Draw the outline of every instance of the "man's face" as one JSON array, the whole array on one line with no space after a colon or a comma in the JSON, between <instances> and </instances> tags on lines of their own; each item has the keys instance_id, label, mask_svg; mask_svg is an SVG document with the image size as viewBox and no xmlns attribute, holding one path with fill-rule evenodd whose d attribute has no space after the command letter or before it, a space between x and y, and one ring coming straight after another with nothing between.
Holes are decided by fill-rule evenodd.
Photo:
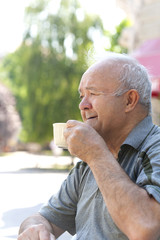
<instances>
[{"instance_id":1,"label":"man's face","mask_svg":"<svg viewBox=\"0 0 160 240\"><path fill-rule=\"evenodd\" d=\"M82 77L79 88L80 95L81 101L79 105L80 110L83 121L88 124L92 126L105 140L107 135L108 137L114 134L121 128L124 123L125 99L123 95L119 97L114 96L114 92L115 92L119 85L118 81L116 79L115 68L113 71L113 67L105 62L106 63L97 64L87 70Z\"/></svg>"}]
</instances>

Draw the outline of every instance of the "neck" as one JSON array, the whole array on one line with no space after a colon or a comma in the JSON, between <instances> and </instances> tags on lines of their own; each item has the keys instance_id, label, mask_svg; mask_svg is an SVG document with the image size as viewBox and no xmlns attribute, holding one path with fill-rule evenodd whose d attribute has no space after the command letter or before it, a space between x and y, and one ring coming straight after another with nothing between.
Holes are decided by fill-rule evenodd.
<instances>
[{"instance_id":1,"label":"neck","mask_svg":"<svg viewBox=\"0 0 160 240\"><path fill-rule=\"evenodd\" d=\"M111 137L109 141L106 141L107 146L110 151L116 159L118 158L118 154L121 146L125 140L128 135L129 134L123 135L123 138L120 134L116 137L111 139Z\"/></svg>"},{"instance_id":2,"label":"neck","mask_svg":"<svg viewBox=\"0 0 160 240\"><path fill-rule=\"evenodd\" d=\"M129 118L126 118L126 121L124 121L123 126L122 126L113 133L105 139L105 141L109 149L115 158L119 157L118 156L119 151L121 146L129 134L135 127L137 125L148 115L146 114L142 115L129 116Z\"/></svg>"}]
</instances>

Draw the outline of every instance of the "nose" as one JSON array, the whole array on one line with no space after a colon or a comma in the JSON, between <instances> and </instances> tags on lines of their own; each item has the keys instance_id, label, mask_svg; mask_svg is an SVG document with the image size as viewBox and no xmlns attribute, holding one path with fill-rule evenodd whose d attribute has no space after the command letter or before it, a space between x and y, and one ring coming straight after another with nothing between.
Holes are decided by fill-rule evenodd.
<instances>
[{"instance_id":1,"label":"nose","mask_svg":"<svg viewBox=\"0 0 160 240\"><path fill-rule=\"evenodd\" d=\"M87 97L83 97L83 99L81 101L79 105L79 109L81 110L90 109L92 108L92 106Z\"/></svg>"}]
</instances>

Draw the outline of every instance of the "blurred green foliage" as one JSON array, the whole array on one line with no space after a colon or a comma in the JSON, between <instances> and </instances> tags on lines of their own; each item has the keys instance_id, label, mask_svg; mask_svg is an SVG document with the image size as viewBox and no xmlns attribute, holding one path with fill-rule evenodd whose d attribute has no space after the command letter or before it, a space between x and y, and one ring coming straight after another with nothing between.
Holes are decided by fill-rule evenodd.
<instances>
[{"instance_id":1,"label":"blurred green foliage","mask_svg":"<svg viewBox=\"0 0 160 240\"><path fill-rule=\"evenodd\" d=\"M49 142L52 138L52 122L64 122L70 119L81 119L78 107L79 101L79 97L77 91L80 79L87 67L87 53L93 44L93 40L89 33L90 29L99 31L103 33L103 26L99 17L95 16L90 16L85 13L76 0L62 0L55 13L49 10L55 10L53 5L54 1L44 0L33 1L33 4L26 9L26 29L22 45L13 53L7 56L3 62L3 67L7 73L6 79L17 101L17 108L21 117L23 125L23 130L20 137L24 141L33 141L43 143Z\"/></svg>"},{"instance_id":2,"label":"blurred green foliage","mask_svg":"<svg viewBox=\"0 0 160 240\"><path fill-rule=\"evenodd\" d=\"M51 141L52 137L52 123L57 122L65 122L69 119L74 119L81 120L78 107L79 103L78 86L81 77L88 67L88 51L93 48L93 43L92 32L98 31L103 35L104 31L101 19L97 16L87 15L80 6L78 0L63 0L59 1L43 0L34 0L32 4L26 8L26 16L25 20L26 26L23 41L20 47L13 53L6 56L3 61L3 72L7 73L3 76L3 80L10 88L16 98L17 105L17 109L20 115L22 121L23 129L21 133L21 140L27 142L37 142L44 144ZM106 35L109 39L111 44L110 48L106 49L107 51L126 52L127 50L120 47L118 43L118 39L123 29L128 23L125 19L116 29L116 33L111 35L108 31Z\"/></svg>"},{"instance_id":3,"label":"blurred green foliage","mask_svg":"<svg viewBox=\"0 0 160 240\"><path fill-rule=\"evenodd\" d=\"M109 38L110 42L110 47L105 49L107 50L105 51L110 51L120 53L127 53L128 51L128 49L121 46L120 47L119 40L119 39L124 28L127 28L131 26L131 23L129 19L125 19L123 20L122 20L120 24L118 26L117 25L115 30L116 30L114 34L109 33L111 32L106 31L105 35Z\"/></svg>"}]
</instances>

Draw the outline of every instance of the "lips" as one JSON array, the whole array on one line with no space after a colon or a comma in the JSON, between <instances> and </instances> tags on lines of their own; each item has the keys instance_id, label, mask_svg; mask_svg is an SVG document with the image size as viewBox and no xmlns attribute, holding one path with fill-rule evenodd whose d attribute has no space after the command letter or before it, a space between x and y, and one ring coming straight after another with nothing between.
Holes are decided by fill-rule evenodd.
<instances>
[{"instance_id":1,"label":"lips","mask_svg":"<svg viewBox=\"0 0 160 240\"><path fill-rule=\"evenodd\" d=\"M86 115L86 119L88 120L92 119L97 118L97 115Z\"/></svg>"},{"instance_id":2,"label":"lips","mask_svg":"<svg viewBox=\"0 0 160 240\"><path fill-rule=\"evenodd\" d=\"M97 117L95 116L94 117L90 117L87 119L93 119Z\"/></svg>"}]
</instances>

